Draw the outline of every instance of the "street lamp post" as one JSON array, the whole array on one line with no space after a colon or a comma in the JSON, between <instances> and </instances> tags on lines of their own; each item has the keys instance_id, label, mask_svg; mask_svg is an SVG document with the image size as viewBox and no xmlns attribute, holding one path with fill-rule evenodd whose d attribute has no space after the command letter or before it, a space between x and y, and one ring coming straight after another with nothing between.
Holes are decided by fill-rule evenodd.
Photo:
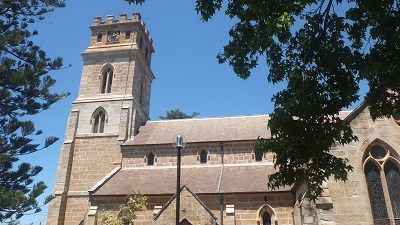
<instances>
[{"instance_id":1,"label":"street lamp post","mask_svg":"<svg viewBox=\"0 0 400 225\"><path fill-rule=\"evenodd\" d=\"M180 176L181 156L181 149L185 147L186 145L186 143L185 136L181 134L178 134L174 136L173 146L176 148L177 148L177 177L176 196L176 225L179 225L180 209Z\"/></svg>"}]
</instances>

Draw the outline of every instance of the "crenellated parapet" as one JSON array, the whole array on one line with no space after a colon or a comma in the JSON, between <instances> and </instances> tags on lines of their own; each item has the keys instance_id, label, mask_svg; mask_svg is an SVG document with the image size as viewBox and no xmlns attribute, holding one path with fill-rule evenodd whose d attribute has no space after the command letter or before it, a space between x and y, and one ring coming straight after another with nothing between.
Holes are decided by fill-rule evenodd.
<instances>
[{"instance_id":1,"label":"crenellated parapet","mask_svg":"<svg viewBox=\"0 0 400 225\"><path fill-rule=\"evenodd\" d=\"M116 48L127 46L134 49L139 49L148 63L151 61L151 54L154 53L153 42L149 32L146 28L145 23L141 19L140 13L133 13L131 18L127 18L127 14L122 14L117 18L113 15L108 15L103 21L102 17L94 17L94 24L90 28L92 32L89 48L86 52Z\"/></svg>"}]
</instances>

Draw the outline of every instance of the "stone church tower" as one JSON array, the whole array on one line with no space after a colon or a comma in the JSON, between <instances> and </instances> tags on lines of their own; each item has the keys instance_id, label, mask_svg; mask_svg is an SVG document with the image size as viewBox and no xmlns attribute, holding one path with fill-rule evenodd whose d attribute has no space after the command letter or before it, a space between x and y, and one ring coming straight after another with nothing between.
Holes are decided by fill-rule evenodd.
<instances>
[{"instance_id":1,"label":"stone church tower","mask_svg":"<svg viewBox=\"0 0 400 225\"><path fill-rule=\"evenodd\" d=\"M120 15L117 19L112 16L107 16L106 20L96 17L92 26L90 26L91 32L90 45L82 55L84 62L78 98L73 102L66 130L65 140L60 153L55 189L55 198L51 203L47 223L52 225L59 224L79 224L87 212L89 201L89 190L115 168L120 166L122 158L120 145L135 134L138 127L149 119L149 111L151 87L154 76L150 68L151 56L154 51L149 33L145 28L145 24L141 20L140 14L135 13L128 19L126 14Z\"/></svg>"}]
</instances>

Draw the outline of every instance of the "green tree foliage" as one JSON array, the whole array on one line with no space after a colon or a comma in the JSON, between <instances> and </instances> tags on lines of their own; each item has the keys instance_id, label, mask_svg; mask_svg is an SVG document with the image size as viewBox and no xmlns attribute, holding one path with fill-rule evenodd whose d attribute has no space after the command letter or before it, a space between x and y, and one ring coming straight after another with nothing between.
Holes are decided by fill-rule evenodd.
<instances>
[{"instance_id":1,"label":"green tree foliage","mask_svg":"<svg viewBox=\"0 0 400 225\"><path fill-rule=\"evenodd\" d=\"M193 118L201 114L198 112L194 112L190 115L187 114L181 111L180 110L178 107L177 109L168 111L166 112L166 116L159 116L160 119L164 120L181 119L189 118Z\"/></svg>"},{"instance_id":2,"label":"green tree foliage","mask_svg":"<svg viewBox=\"0 0 400 225\"><path fill-rule=\"evenodd\" d=\"M319 0L270 0L266 1L256 0L196 0L196 9L203 21L208 21L218 11L224 7L225 14L237 22L229 32L231 39L217 57L220 63L229 63L240 78L247 79L251 74L251 70L261 63L264 57L269 68L268 81L272 84L285 82L288 86L271 97L275 106L269 125L273 137L268 140L259 139L258 149L275 153L274 163L279 172L269 176L269 186L273 188L296 183L305 183L309 185L309 194L313 199L321 193L321 183L329 178L346 182L348 172L352 170L346 159L336 157L328 153L332 145L346 144L358 139L353 133L348 122L339 117L339 111L350 106L360 99L359 92L359 85L362 80L368 83L369 89L365 96L372 118L389 117L395 112L400 112L399 96L400 88L399 62L400 58L400 26L399 1ZM146 0L127 0L128 2L141 3Z\"/></svg>"},{"instance_id":3,"label":"green tree foliage","mask_svg":"<svg viewBox=\"0 0 400 225\"><path fill-rule=\"evenodd\" d=\"M35 129L34 123L26 118L49 108L53 104L68 95L70 93L53 94L49 89L55 84L55 80L49 76L49 72L62 68L62 58L49 59L44 51L30 40L39 32L29 30L28 25L44 19L45 14L53 11L57 8L66 6L63 1L51 0L19 0L17 1L0 1L0 222L12 221L19 218L29 211L37 212L41 209L36 199L47 187L43 182L33 183L33 179L43 168L39 166L33 166L28 163L19 162L19 156L29 154L48 147L59 139L55 137L47 137L43 145L32 143L34 136L42 134L42 131ZM48 197L46 201L52 199Z\"/></svg>"},{"instance_id":4,"label":"green tree foliage","mask_svg":"<svg viewBox=\"0 0 400 225\"><path fill-rule=\"evenodd\" d=\"M135 190L132 188L131 192L126 198L126 203L119 206L119 210L118 216L115 216L115 215L114 211L110 210L106 212L100 217L99 221L101 224L108 225L119 225L130 224L135 218L136 220L136 212L139 211L145 211L147 208L147 197L146 197L139 191Z\"/></svg>"}]
</instances>

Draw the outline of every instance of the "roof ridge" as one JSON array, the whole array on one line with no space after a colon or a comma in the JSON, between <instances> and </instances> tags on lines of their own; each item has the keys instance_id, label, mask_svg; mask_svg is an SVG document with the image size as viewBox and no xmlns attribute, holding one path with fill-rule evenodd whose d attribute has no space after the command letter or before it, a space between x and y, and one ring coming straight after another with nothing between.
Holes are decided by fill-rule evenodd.
<instances>
[{"instance_id":1,"label":"roof ridge","mask_svg":"<svg viewBox=\"0 0 400 225\"><path fill-rule=\"evenodd\" d=\"M197 120L208 120L221 119L236 118L240 118L257 117L268 116L271 114L256 114L252 115L246 115L228 116L221 116L213 117L195 118L189 118L177 119L159 120L149 120L146 122L163 122L176 121L180 121Z\"/></svg>"}]
</instances>

